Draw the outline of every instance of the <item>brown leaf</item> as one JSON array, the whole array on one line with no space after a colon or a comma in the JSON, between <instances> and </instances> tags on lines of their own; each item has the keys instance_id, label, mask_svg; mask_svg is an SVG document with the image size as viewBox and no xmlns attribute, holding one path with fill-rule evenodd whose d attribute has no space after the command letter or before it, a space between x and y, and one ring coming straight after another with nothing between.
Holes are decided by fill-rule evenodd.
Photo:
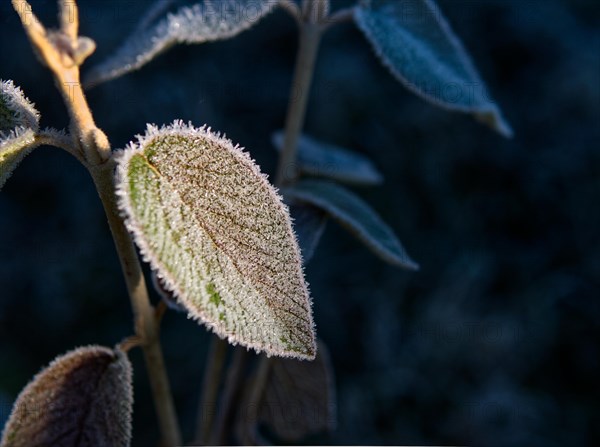
<instances>
[{"instance_id":1,"label":"brown leaf","mask_svg":"<svg viewBox=\"0 0 600 447\"><path fill-rule=\"evenodd\" d=\"M76 349L56 359L27 385L18 398L3 433L0 447L70 447L74 446L83 447L129 447L131 436L132 390L131 384L132 378L131 366L124 352L98 346L89 346Z\"/></svg>"}]
</instances>

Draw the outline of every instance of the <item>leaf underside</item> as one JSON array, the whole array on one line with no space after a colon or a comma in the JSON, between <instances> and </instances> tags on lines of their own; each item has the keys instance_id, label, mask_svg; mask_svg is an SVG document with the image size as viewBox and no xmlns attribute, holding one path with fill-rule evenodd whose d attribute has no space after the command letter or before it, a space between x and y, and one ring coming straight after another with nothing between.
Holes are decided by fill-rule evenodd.
<instances>
[{"instance_id":1,"label":"leaf underside","mask_svg":"<svg viewBox=\"0 0 600 447\"><path fill-rule=\"evenodd\" d=\"M97 346L90 346L74 350L54 360L48 367L41 371L21 393L18 398L5 428L0 447L22 447L41 446L68 447L76 445L80 447L93 447L100 446L123 447L129 446L131 437L131 418L133 397L131 384L132 380L131 366L125 354L119 351Z\"/></svg>"},{"instance_id":2,"label":"leaf underside","mask_svg":"<svg viewBox=\"0 0 600 447\"><path fill-rule=\"evenodd\" d=\"M319 341L317 358L312 362L301 362L291 359L277 359L273 361L270 376L266 386L265 393L258 416L258 421L270 427L277 437L286 442L297 442L308 436L324 432L332 432L336 425L336 404L334 378L334 374L327 348L323 343Z\"/></svg>"},{"instance_id":3,"label":"leaf underside","mask_svg":"<svg viewBox=\"0 0 600 447\"><path fill-rule=\"evenodd\" d=\"M331 182L316 180L302 180L293 186L286 188L284 194L292 199L311 204L324 210L334 219L344 226L376 254L384 260L394 265L412 270L418 269L418 265L409 256L393 232L369 206L361 199L346 189Z\"/></svg>"},{"instance_id":4,"label":"leaf underside","mask_svg":"<svg viewBox=\"0 0 600 447\"><path fill-rule=\"evenodd\" d=\"M341 182L360 185L373 185L382 184L383 176L368 158L360 154L329 144L321 142L308 136L302 135L298 142L298 167L300 171L313 176L330 178ZM273 144L279 152L283 149L284 135L283 131L277 131L272 135Z\"/></svg>"},{"instance_id":5,"label":"leaf underside","mask_svg":"<svg viewBox=\"0 0 600 447\"><path fill-rule=\"evenodd\" d=\"M23 158L32 151L35 145L35 135L38 130L39 115L31 102L24 96L23 92L10 81L0 81L0 190Z\"/></svg>"},{"instance_id":6,"label":"leaf underside","mask_svg":"<svg viewBox=\"0 0 600 447\"><path fill-rule=\"evenodd\" d=\"M358 26L372 45L384 65L388 67L392 74L410 90L437 105L448 109L470 113L505 137L512 137L512 130L491 98L484 83L481 79L462 44L432 0L364 0L355 10L354 18Z\"/></svg>"},{"instance_id":7,"label":"leaf underside","mask_svg":"<svg viewBox=\"0 0 600 447\"><path fill-rule=\"evenodd\" d=\"M92 68L85 81L86 85L90 86L113 79L140 68L160 54L176 44L195 44L232 38L241 32L251 27L274 8L277 4L277 0L203 0L192 6L181 7L174 13L170 14L153 24L150 20L143 20L149 23L145 29L137 29L135 33L127 38L121 47L111 56L99 65Z\"/></svg>"},{"instance_id":8,"label":"leaf underside","mask_svg":"<svg viewBox=\"0 0 600 447\"><path fill-rule=\"evenodd\" d=\"M327 214L320 209L311 205L303 203L292 203L289 208L299 245L302 253L303 261L305 265L312 259L327 224Z\"/></svg>"},{"instance_id":9,"label":"leaf underside","mask_svg":"<svg viewBox=\"0 0 600 447\"><path fill-rule=\"evenodd\" d=\"M120 207L143 255L157 273L167 290L171 291L192 317L200 320L220 336L230 341L274 355L311 359L315 356L315 339L310 298L302 269L300 253L291 225L287 209L276 192L247 154L228 140L204 128L198 129L178 123L160 130L150 125L147 133L123 152L119 161L117 187Z\"/></svg>"}]
</instances>

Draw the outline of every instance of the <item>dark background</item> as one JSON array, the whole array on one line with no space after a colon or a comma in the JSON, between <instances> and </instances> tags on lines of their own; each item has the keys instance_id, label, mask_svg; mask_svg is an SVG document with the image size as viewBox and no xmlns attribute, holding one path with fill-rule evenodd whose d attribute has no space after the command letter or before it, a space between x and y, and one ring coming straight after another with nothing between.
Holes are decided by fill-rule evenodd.
<instances>
[{"instance_id":1,"label":"dark background","mask_svg":"<svg viewBox=\"0 0 600 447\"><path fill-rule=\"evenodd\" d=\"M323 41L306 127L309 134L369 155L387 178L383 187L356 190L390 223L422 270L414 274L387 266L332 223L308 269L319 336L329 345L336 371L339 412L338 430L320 443L365 444L444 444L486 446L599 446L600 207L600 3L592 0L445 0L439 2L515 131L515 139L505 140L465 115L439 110L407 92L374 58L371 49L351 23L330 30ZM86 171L64 152L43 146L24 161L0 194L0 427L16 395L41 366L75 346L96 343L111 346L132 332L128 299L101 206ZM283 125L297 39L294 22L279 10L234 40L197 46L179 46L137 72L92 90L88 96L97 121L116 147L122 147L148 123L168 123L178 118L200 125L206 123L248 148L266 173L274 173L275 157L269 134ZM8 1L0 7L0 78L14 80L42 112L42 126L65 127L68 118L48 72L37 63ZM186 439L191 436L209 333L184 316L170 312L165 318L163 333L165 354ZM83 34L95 39L99 47L86 68L102 60L130 32L149 1L79 1ZM134 445L153 445L157 432L140 353L133 352L136 390ZM55 23L55 1L31 2L45 23Z\"/></svg>"}]
</instances>

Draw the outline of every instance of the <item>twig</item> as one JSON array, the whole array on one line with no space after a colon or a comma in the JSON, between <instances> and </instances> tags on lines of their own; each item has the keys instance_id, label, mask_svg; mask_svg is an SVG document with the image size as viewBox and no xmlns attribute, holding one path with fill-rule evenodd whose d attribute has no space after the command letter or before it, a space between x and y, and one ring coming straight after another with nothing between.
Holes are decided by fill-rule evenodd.
<instances>
[{"instance_id":1,"label":"twig","mask_svg":"<svg viewBox=\"0 0 600 447\"><path fill-rule=\"evenodd\" d=\"M72 144L72 138L68 135L54 129L45 129L37 133L35 137L35 145L47 145L56 147L64 150L78 159L80 162L85 163L82 153Z\"/></svg>"},{"instance_id":2,"label":"twig","mask_svg":"<svg viewBox=\"0 0 600 447\"><path fill-rule=\"evenodd\" d=\"M300 9L296 3L292 0L279 0L279 6L287 12L293 17L297 24L302 25L302 13Z\"/></svg>"},{"instance_id":3,"label":"twig","mask_svg":"<svg viewBox=\"0 0 600 447\"><path fill-rule=\"evenodd\" d=\"M298 139L304 124L309 95L321 36L320 25L311 23L303 23L300 36L300 44L288 108L283 149L279 161L276 179L277 186L284 186L294 181L297 176L295 165Z\"/></svg>"},{"instance_id":4,"label":"twig","mask_svg":"<svg viewBox=\"0 0 600 447\"><path fill-rule=\"evenodd\" d=\"M237 347L234 350L233 357L226 380L222 400L216 420L214 424L209 441L209 445L221 445L226 443L226 438L228 423L232 415L235 400L239 393L242 382L246 364L249 354L245 348Z\"/></svg>"},{"instance_id":5,"label":"twig","mask_svg":"<svg viewBox=\"0 0 600 447\"><path fill-rule=\"evenodd\" d=\"M196 440L204 446L208 443L211 429L213 425L218 394L224 365L227 353L228 343L215 335L212 337L210 349L208 355L208 360L205 371L201 396L198 409L196 430Z\"/></svg>"},{"instance_id":6,"label":"twig","mask_svg":"<svg viewBox=\"0 0 600 447\"><path fill-rule=\"evenodd\" d=\"M11 0L13 5L34 48L43 63L49 67L53 74L71 118L71 140L70 145L50 133L40 135L38 140L63 147L75 155L79 152L95 183L104 207L123 270L134 314L134 322L137 336L143 349L163 440L169 447L180 444L181 438L159 339L159 327L151 304L139 261L132 239L124 224L117 207L114 180L115 163L107 137L96 125L82 90L80 82L79 66L96 47L90 39L78 36L78 10L74 0L59 0L61 30L57 32L48 32L31 11L31 7L26 0Z\"/></svg>"},{"instance_id":7,"label":"twig","mask_svg":"<svg viewBox=\"0 0 600 447\"><path fill-rule=\"evenodd\" d=\"M245 445L269 445L266 441L260 434L258 430L257 421L260 412L266 386L271 372L274 359L262 355L259 360L259 363L252 383L250 395L245 402L247 406L247 412L244 416L248 419L240 421L243 425L241 429L241 442ZM254 410L254 414L249 414L250 408Z\"/></svg>"},{"instance_id":8,"label":"twig","mask_svg":"<svg viewBox=\"0 0 600 447\"><path fill-rule=\"evenodd\" d=\"M350 22L354 20L355 8L353 7L339 10L322 21L321 25L321 29L323 32L327 30L331 27L341 23Z\"/></svg>"},{"instance_id":9,"label":"twig","mask_svg":"<svg viewBox=\"0 0 600 447\"><path fill-rule=\"evenodd\" d=\"M181 444L181 437L163 357L159 337L159 327L154 309L149 300L148 292L137 254L130 235L121 219L117 205L114 189L114 160L112 159L103 165L89 169L92 175L104 207L123 270L134 314L134 321L136 333L142 341L142 346L149 376L155 406L164 443L170 447Z\"/></svg>"},{"instance_id":10,"label":"twig","mask_svg":"<svg viewBox=\"0 0 600 447\"><path fill-rule=\"evenodd\" d=\"M69 2L61 1L61 24L64 28L59 32L49 33L32 12L31 7L26 0L12 0L13 6L20 18L24 28L36 52L44 64L48 66L54 75L56 85L59 90L68 109L71 120L71 133L76 137L75 144L82 148L87 163L94 165L105 163L111 156L109 141L105 134L96 126L82 89L80 79L79 66L83 61L94 49L90 39L73 37L72 34L77 32L77 19L70 22L65 17L70 10L74 18L78 17L76 5L74 1Z\"/></svg>"},{"instance_id":11,"label":"twig","mask_svg":"<svg viewBox=\"0 0 600 447\"><path fill-rule=\"evenodd\" d=\"M77 6L73 0L59 0L59 18L62 32L72 41L76 41L78 37L79 19Z\"/></svg>"}]
</instances>

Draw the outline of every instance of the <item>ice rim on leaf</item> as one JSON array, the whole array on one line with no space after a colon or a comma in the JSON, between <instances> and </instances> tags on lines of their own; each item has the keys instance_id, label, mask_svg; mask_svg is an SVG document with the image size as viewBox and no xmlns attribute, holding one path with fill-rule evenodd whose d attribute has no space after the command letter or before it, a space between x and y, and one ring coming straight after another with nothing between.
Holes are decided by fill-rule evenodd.
<instances>
[{"instance_id":1,"label":"ice rim on leaf","mask_svg":"<svg viewBox=\"0 0 600 447\"><path fill-rule=\"evenodd\" d=\"M149 263L164 285L187 310L189 317L199 320L220 337L237 344L271 355L311 360L316 356L316 339L311 300L302 265L302 258L287 207L277 192L246 151L206 126L199 128L177 121L161 128L149 124L146 132L117 154L116 194L119 208L144 260Z\"/></svg>"},{"instance_id":2,"label":"ice rim on leaf","mask_svg":"<svg viewBox=\"0 0 600 447\"><path fill-rule=\"evenodd\" d=\"M354 21L370 43L383 65L387 67L391 74L409 90L426 100L444 109L472 114L475 119L491 128L506 138L513 138L513 130L503 116L499 107L490 100L488 90L459 38L453 31L434 0L360 0L354 11ZM443 99L440 95L433 94L421 85L427 86L427 76L432 84L463 85L477 87L478 94L469 95L472 99L464 102ZM420 20L419 27L410 21L411 18ZM442 74L449 74L450 78L444 79ZM415 74L420 69L424 69L424 73ZM428 31L426 24L432 27Z\"/></svg>"},{"instance_id":3,"label":"ice rim on leaf","mask_svg":"<svg viewBox=\"0 0 600 447\"><path fill-rule=\"evenodd\" d=\"M177 11L169 13L160 20L145 27L141 24L133 34L126 38L120 47L107 59L91 69L84 79L86 88L90 88L101 83L112 80L139 69L161 54L177 44L197 44L232 38L252 27L273 10L279 4L278 0L212 0L203 0L189 6L182 6Z\"/></svg>"},{"instance_id":4,"label":"ice rim on leaf","mask_svg":"<svg viewBox=\"0 0 600 447\"><path fill-rule=\"evenodd\" d=\"M4 81L0 79L0 135L3 137L7 132L29 129L33 130L34 132L38 130L39 114L32 103L26 98L23 92L19 87L15 86L11 80Z\"/></svg>"},{"instance_id":5,"label":"ice rim on leaf","mask_svg":"<svg viewBox=\"0 0 600 447\"><path fill-rule=\"evenodd\" d=\"M39 114L32 103L25 97L21 89L13 84L10 80L6 81L0 80L0 191L18 164L35 148L35 136L39 129Z\"/></svg>"}]
</instances>

